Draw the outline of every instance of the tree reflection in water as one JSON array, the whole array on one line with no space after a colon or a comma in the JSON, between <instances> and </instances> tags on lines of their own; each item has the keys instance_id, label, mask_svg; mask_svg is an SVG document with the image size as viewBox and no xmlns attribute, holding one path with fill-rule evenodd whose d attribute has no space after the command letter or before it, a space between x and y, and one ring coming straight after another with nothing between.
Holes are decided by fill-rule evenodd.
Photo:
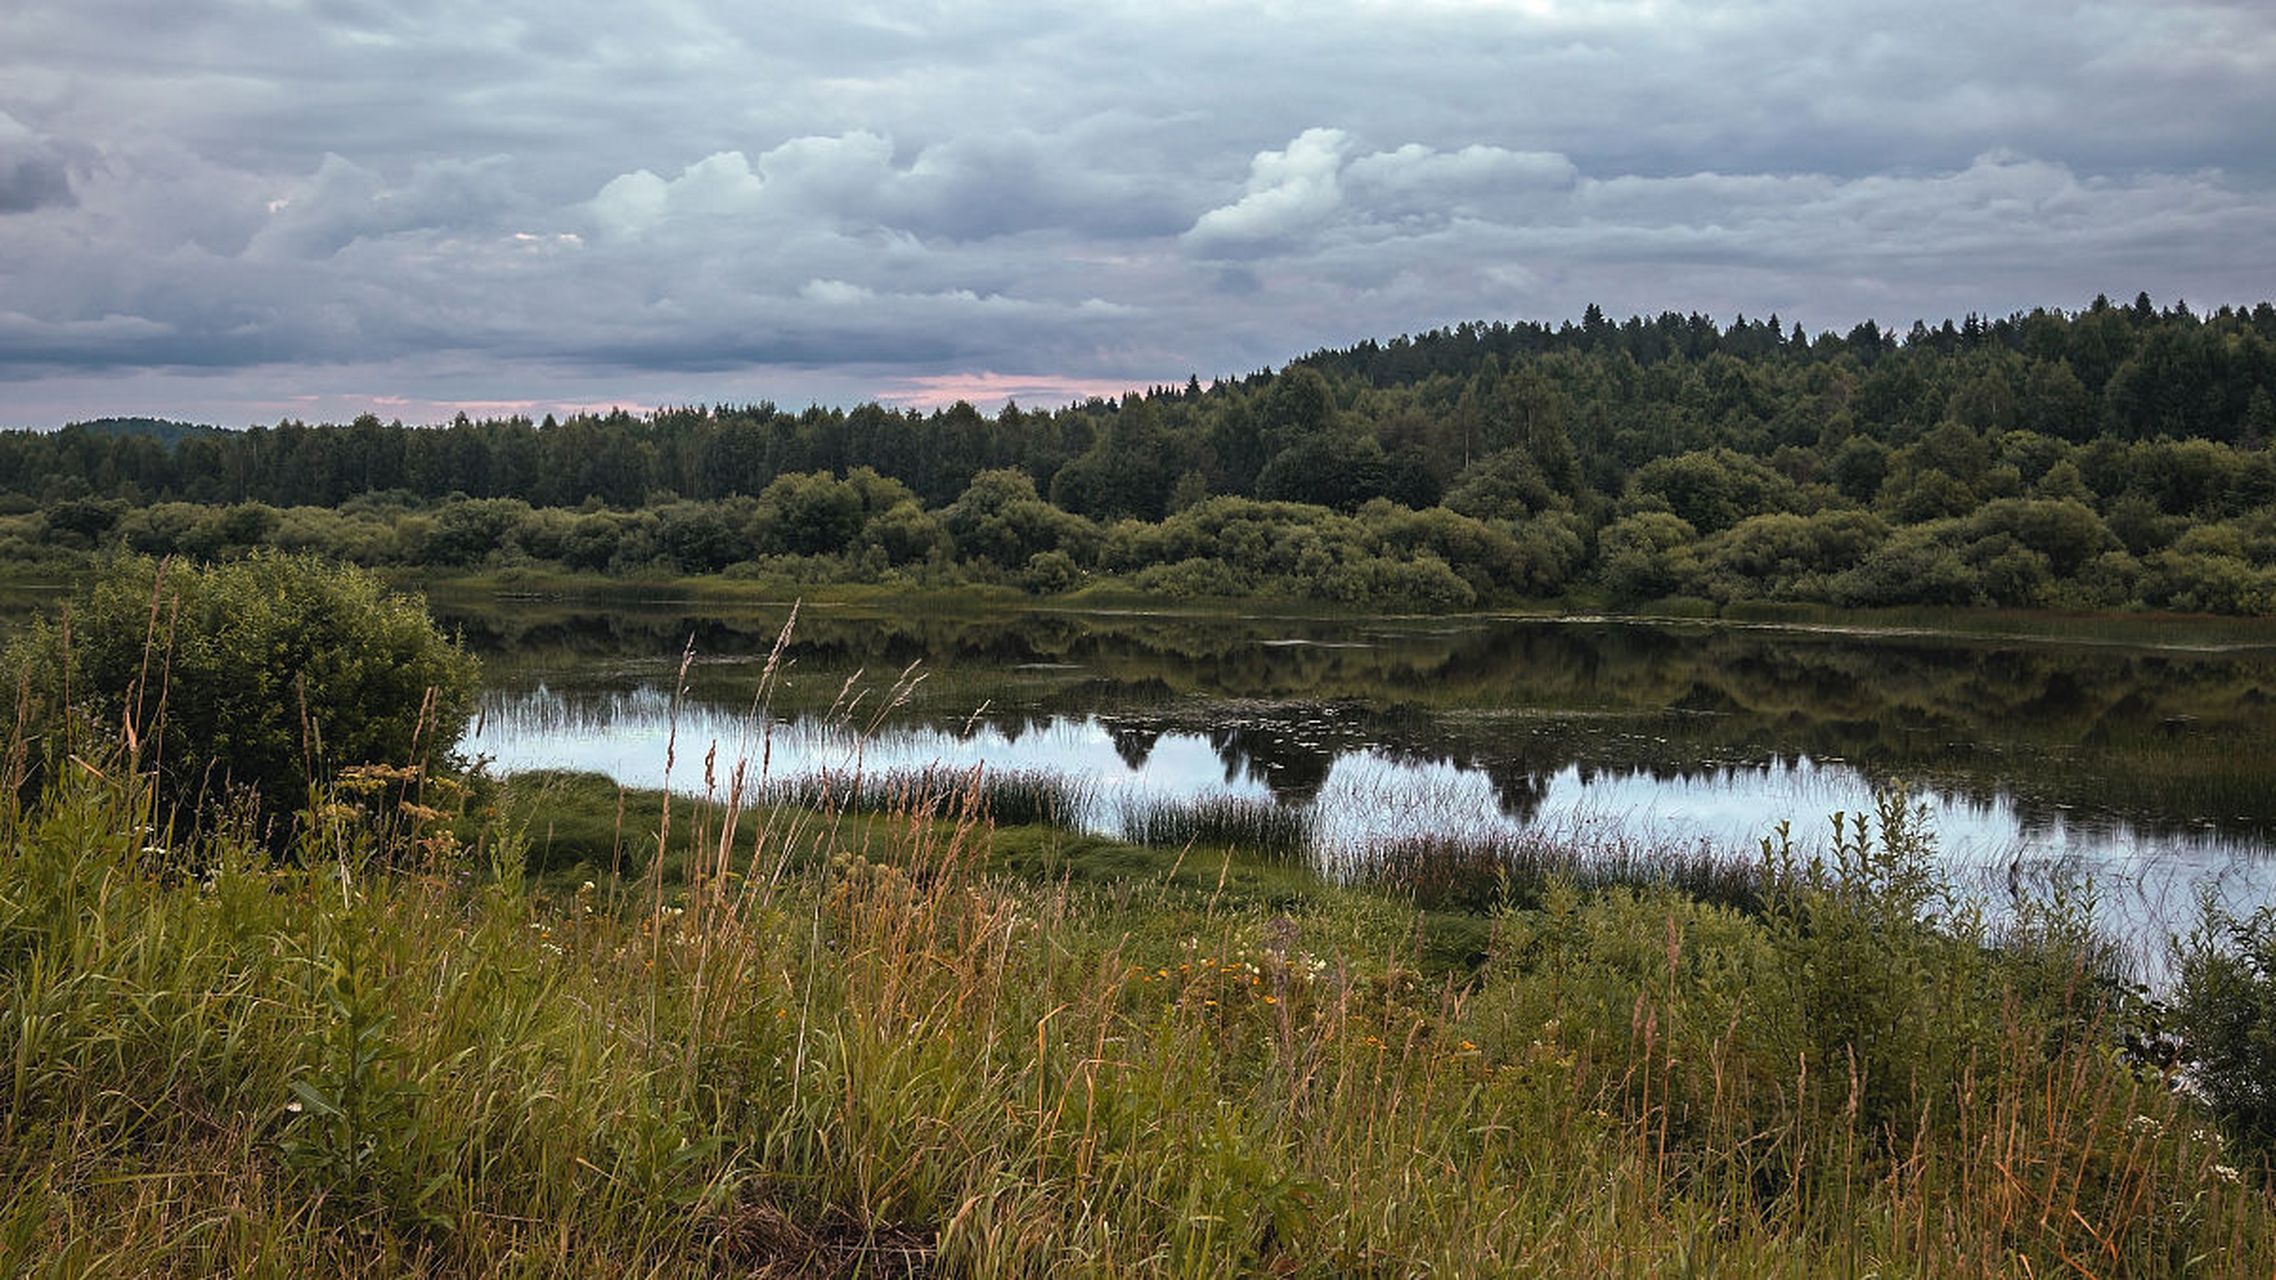
<instances>
[{"instance_id":1,"label":"tree reflection in water","mask_svg":"<svg viewBox=\"0 0 2276 1280\"><path fill-rule=\"evenodd\" d=\"M854 672L891 673L919 660L930 676L870 751L1095 771L1110 787L1240 792L1298 806L1377 804L1389 783L1454 794L1483 812L1441 819L1525 825L1620 813L1678 825L1708 812L1811 824L1876 785L1903 778L1937 798L1950 845L1954 828L2049 864L2160 858L2205 867L2261 858L2276 827L2276 624L2120 628L2121 634L1983 638L1922 630L1870 634L1801 627L1533 619L1363 620L1214 615L877 611L843 608L802 614L775 702L777 735L829 736L809 723ZM455 602L435 602L484 654L492 676L478 748L514 766L587 760L646 782L641 743L656 739L680 647L693 634L699 655L683 710L730 743L747 734L750 687L785 609L616 608L565 602Z\"/></svg>"}]
</instances>

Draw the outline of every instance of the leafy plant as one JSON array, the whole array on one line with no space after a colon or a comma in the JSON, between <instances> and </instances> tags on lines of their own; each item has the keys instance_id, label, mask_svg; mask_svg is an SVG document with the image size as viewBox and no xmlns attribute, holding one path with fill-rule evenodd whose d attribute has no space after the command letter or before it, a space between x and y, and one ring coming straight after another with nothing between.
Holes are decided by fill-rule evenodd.
<instances>
[{"instance_id":1,"label":"leafy plant","mask_svg":"<svg viewBox=\"0 0 2276 1280\"><path fill-rule=\"evenodd\" d=\"M1877 794L1874 814L1834 814L1830 858L1798 859L1784 825L1763 843L1768 931L1793 991L1804 1052L1822 1081L1842 1081L1866 1131L1879 1131L1916 1106L1919 1081L1952 1075L1969 1042L1968 1023L1984 1014L1974 972L1983 933L1972 909L1949 901L1933 872L1934 843L1925 806L1917 806L1901 786Z\"/></svg>"},{"instance_id":2,"label":"leafy plant","mask_svg":"<svg viewBox=\"0 0 2276 1280\"><path fill-rule=\"evenodd\" d=\"M384 763L432 772L446 764L470 714L477 683L476 660L436 628L418 599L392 592L371 572L305 556L260 551L245 560L203 567L131 556L114 559L77 593L61 620L37 622L9 648L6 664L45 712L53 736L62 736L65 706L85 708L105 733L124 733L131 768L155 775L166 804L180 811L239 788L257 793L272 815L294 812L309 800L313 783L346 766Z\"/></svg>"},{"instance_id":3,"label":"leafy plant","mask_svg":"<svg viewBox=\"0 0 2276 1280\"><path fill-rule=\"evenodd\" d=\"M2207 899L2197 928L2173 943L2179 979L2172 999L2172 1020L2191 1068L2190 1083L2228 1120L2236 1134L2266 1152L2276 1150L2276 908L2263 907L2242 918Z\"/></svg>"},{"instance_id":4,"label":"leafy plant","mask_svg":"<svg viewBox=\"0 0 2276 1280\"><path fill-rule=\"evenodd\" d=\"M312 953L307 959L320 1022L309 1039L313 1068L290 1081L293 1122L280 1143L288 1162L328 1188L358 1199L381 1192L398 1163L390 1157L409 1118L409 1101L392 1044L391 994L373 969L368 944L351 912L322 911L312 917Z\"/></svg>"}]
</instances>

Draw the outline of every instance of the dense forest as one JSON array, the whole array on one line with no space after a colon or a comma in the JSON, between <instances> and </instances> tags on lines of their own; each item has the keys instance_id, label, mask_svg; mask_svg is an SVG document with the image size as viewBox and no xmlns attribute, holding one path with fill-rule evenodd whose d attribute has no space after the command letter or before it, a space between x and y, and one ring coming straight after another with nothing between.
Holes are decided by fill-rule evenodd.
<instances>
[{"instance_id":1,"label":"dense forest","mask_svg":"<svg viewBox=\"0 0 2276 1280\"><path fill-rule=\"evenodd\" d=\"M1429 609L1522 599L1806 601L1842 606L1936 604L2271 613L2276 599L2276 305L2198 313L2144 297L2082 308L1808 336L1797 324L1670 314L1615 323L1592 306L1578 324L1471 324L1304 356L1281 370L1044 410L781 409L769 403L413 427L365 416L343 426L288 422L238 433L129 421L0 434L0 559L30 566L72 564L106 548L222 559L259 545L319 550L370 565L736 575L796 581L1002 582L1050 593L1105 579L1166 595L1262 595Z\"/></svg>"}]
</instances>

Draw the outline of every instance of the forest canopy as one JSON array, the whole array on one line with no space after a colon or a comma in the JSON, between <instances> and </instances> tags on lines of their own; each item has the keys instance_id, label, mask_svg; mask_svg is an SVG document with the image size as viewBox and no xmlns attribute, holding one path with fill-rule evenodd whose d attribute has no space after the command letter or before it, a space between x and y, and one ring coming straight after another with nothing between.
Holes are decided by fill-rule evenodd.
<instances>
[{"instance_id":1,"label":"forest canopy","mask_svg":"<svg viewBox=\"0 0 2276 1280\"><path fill-rule=\"evenodd\" d=\"M1870 321L1813 337L1779 320L1668 315L1614 322L1592 306L1578 324L1470 324L1304 356L1282 369L1043 410L782 409L767 403L407 426L366 416L341 426L286 422L241 432L117 422L0 435L0 561L70 565L103 548L224 560L263 547L322 552L367 565L743 575L805 581L1001 582L1056 593L1105 576L1165 595L1253 594L1430 609L1543 598L2106 607L2237 613L2276 612L2276 307L2197 312L2137 299L1884 331Z\"/></svg>"}]
</instances>

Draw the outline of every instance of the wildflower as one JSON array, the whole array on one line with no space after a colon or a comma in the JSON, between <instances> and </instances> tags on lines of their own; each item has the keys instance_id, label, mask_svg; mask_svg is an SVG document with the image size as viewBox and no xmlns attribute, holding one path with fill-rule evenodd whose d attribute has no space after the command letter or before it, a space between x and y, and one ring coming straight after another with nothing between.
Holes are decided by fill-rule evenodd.
<instances>
[{"instance_id":1,"label":"wildflower","mask_svg":"<svg viewBox=\"0 0 2276 1280\"><path fill-rule=\"evenodd\" d=\"M1276 1005L1280 1002L1277 997L1273 995L1268 994L1263 997L1263 1003L1270 1005Z\"/></svg>"},{"instance_id":2,"label":"wildflower","mask_svg":"<svg viewBox=\"0 0 2276 1280\"><path fill-rule=\"evenodd\" d=\"M2154 1136L2162 1132L2162 1125L2155 1119L2147 1115L2137 1114L2126 1123L2125 1130L2131 1134L2148 1134Z\"/></svg>"},{"instance_id":3,"label":"wildflower","mask_svg":"<svg viewBox=\"0 0 2276 1280\"><path fill-rule=\"evenodd\" d=\"M2241 1179L2239 1170L2234 1167L2223 1164L2214 1164L2211 1169L2215 1177L2224 1182L2234 1185L2239 1183Z\"/></svg>"}]
</instances>

